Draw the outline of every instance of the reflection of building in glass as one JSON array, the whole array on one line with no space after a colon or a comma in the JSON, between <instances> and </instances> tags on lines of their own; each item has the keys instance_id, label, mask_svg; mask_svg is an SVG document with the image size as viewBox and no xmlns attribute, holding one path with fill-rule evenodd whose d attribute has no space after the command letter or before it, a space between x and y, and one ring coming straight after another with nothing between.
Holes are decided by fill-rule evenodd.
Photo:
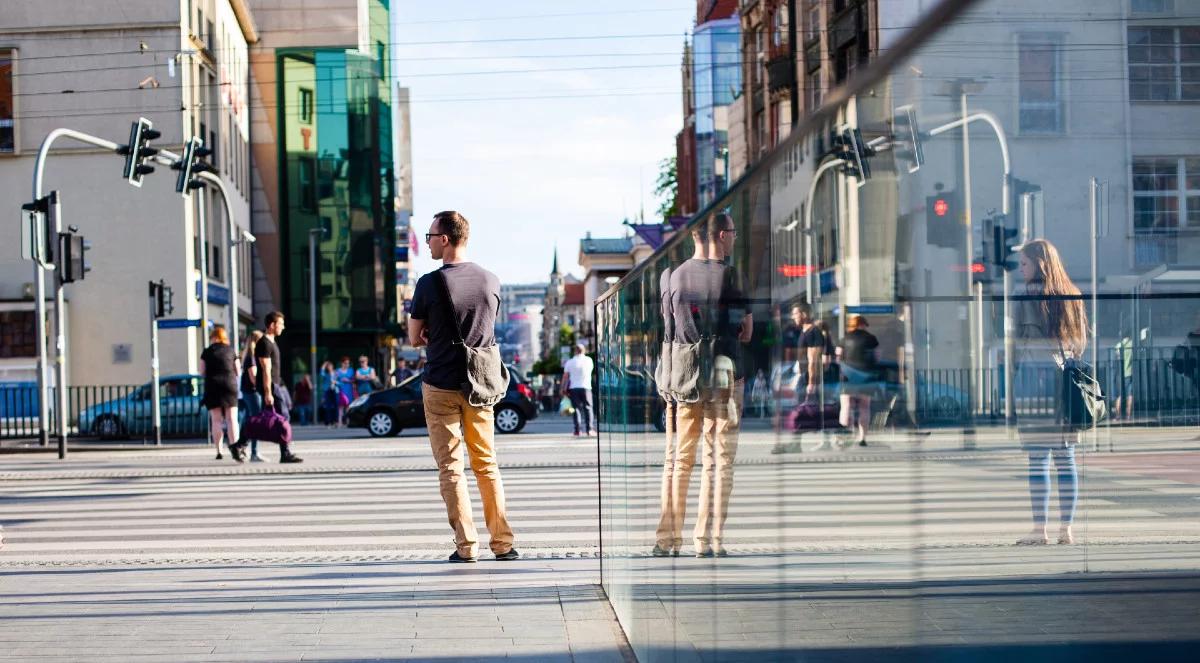
<instances>
[{"instance_id":1,"label":"reflection of building in glass","mask_svg":"<svg viewBox=\"0 0 1200 663\"><path fill-rule=\"evenodd\" d=\"M728 157L729 104L741 93L741 80L739 23L737 17L706 21L695 28L692 46L696 152L695 150L698 203L701 209L726 189L729 178Z\"/></svg>"},{"instance_id":2,"label":"reflection of building in glass","mask_svg":"<svg viewBox=\"0 0 1200 663\"><path fill-rule=\"evenodd\" d=\"M255 293L259 311L278 308L288 316L293 331L282 339L307 364L309 308L309 230L321 230L317 262L318 356L369 354L384 349L399 330L396 281L397 235L390 76L386 52L389 41L389 11L387 1L373 0L361 14L357 4L267 12L275 29L256 54L257 92L268 109L257 153L268 199L257 212L256 223L263 225L259 245L264 274ZM326 29L289 33L289 27L316 24L332 26ZM270 200L269 177L278 185L278 199ZM385 363L385 353L376 358Z\"/></svg>"},{"instance_id":3,"label":"reflection of building in glass","mask_svg":"<svg viewBox=\"0 0 1200 663\"><path fill-rule=\"evenodd\" d=\"M1195 208L1200 208L1200 145L1194 127L1199 29L1182 2L1109 0L1069 6L1029 0L953 0L929 6L930 15L901 23L910 38L886 43L888 68L851 70L863 62L855 34L864 1L741 2L741 7L816 8L822 45L833 82L844 76L849 88L830 91L838 103L807 117L689 226L692 230L729 213L734 225L707 279L679 276L700 241L681 231L631 272L596 304L604 587L639 659L658 661L695 655L718 659L797 660L835 648L849 660L878 655L874 644L857 642L856 623L904 623L886 638L896 660L922 657L949 644L969 657L1017 646L1041 659L1076 649L1115 659L1113 643L1078 620L1052 623L1069 605L1096 618L1115 610L1122 635L1169 658L1186 658L1200 594L1193 586L1177 603L1143 576L1132 580L1179 621L1166 633L1155 623L1126 630L1141 610L1104 588L1112 572L1143 568L1143 560L1096 566L1099 549L1163 550L1167 570L1194 579L1200 519L1127 512L1120 501L1145 499L1159 515L1190 508L1183 467L1195 463L1195 421L1200 409L1200 254ZM695 420L672 410L734 355L745 377L739 445L773 451L740 463L722 541L732 559L687 566L669 557L721 555L702 538L689 546L672 515L657 535L649 518L667 495L680 494L690 514L703 505L661 479L682 454L660 451L660 439L687 441ZM665 314L664 295L731 281L717 272L732 269L753 317L753 333L725 353L720 330L679 339L678 330L720 308L703 303L671 308L684 319ZM1121 424L1080 422L1068 410L1083 385L1094 398L1097 383L1111 403L1125 403ZM879 599L813 641L810 615L838 613L866 587ZM1008 598L1029 624L990 619L982 607L999 584L1017 588ZM865 446L841 429L852 414L872 431ZM1085 602L1041 590L1048 586L1096 589ZM1074 456L1086 457L1088 492L1081 492ZM767 618L736 625L730 616L752 612ZM1086 538L1070 527L1086 521Z\"/></svg>"}]
</instances>

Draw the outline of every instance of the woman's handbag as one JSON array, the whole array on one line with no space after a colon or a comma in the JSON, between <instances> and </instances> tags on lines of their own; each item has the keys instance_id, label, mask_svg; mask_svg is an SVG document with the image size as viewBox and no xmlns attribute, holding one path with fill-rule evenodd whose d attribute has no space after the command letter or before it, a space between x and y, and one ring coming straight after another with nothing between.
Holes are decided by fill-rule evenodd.
<instances>
[{"instance_id":1,"label":"woman's handbag","mask_svg":"<svg viewBox=\"0 0 1200 663\"><path fill-rule=\"evenodd\" d=\"M1106 417L1108 412L1107 405L1099 383L1095 378L1094 367L1081 360L1067 356L1060 344L1063 359L1060 366L1061 374L1060 416L1064 425L1073 431L1089 430Z\"/></svg>"},{"instance_id":2,"label":"woman's handbag","mask_svg":"<svg viewBox=\"0 0 1200 663\"><path fill-rule=\"evenodd\" d=\"M455 333L454 344L462 348L466 361L466 380L461 386L461 391L469 404L474 407L489 407L503 399L509 387L510 377L507 369L502 360L498 344L494 343L490 346L478 348L466 345L455 313L447 281L441 269L434 272L445 299L447 320Z\"/></svg>"}]
</instances>

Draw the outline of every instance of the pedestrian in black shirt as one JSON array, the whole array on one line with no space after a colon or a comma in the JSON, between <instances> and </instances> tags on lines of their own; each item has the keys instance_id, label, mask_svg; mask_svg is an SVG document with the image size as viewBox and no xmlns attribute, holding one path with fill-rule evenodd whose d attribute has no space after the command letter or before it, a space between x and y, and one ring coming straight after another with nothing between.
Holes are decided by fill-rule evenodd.
<instances>
[{"instance_id":1,"label":"pedestrian in black shirt","mask_svg":"<svg viewBox=\"0 0 1200 663\"><path fill-rule=\"evenodd\" d=\"M281 377L281 359L280 352L275 340L285 329L285 320L282 313L275 311L266 315L264 335L256 344L254 351L257 373L257 391L262 396L263 409L272 408L286 420L290 417L291 401L290 394ZM281 443L281 463L299 463L303 460L293 453L289 443L285 444ZM240 438L237 443L231 447L231 453L238 462L244 462L244 451L247 441Z\"/></svg>"},{"instance_id":2,"label":"pedestrian in black shirt","mask_svg":"<svg viewBox=\"0 0 1200 663\"><path fill-rule=\"evenodd\" d=\"M216 460L222 460L221 441L225 436L227 445L238 439L238 373L236 353L230 345L225 328L217 324L210 333L210 345L203 352L200 358L200 372L204 379L204 405L209 411L211 440L216 449Z\"/></svg>"},{"instance_id":3,"label":"pedestrian in black shirt","mask_svg":"<svg viewBox=\"0 0 1200 663\"><path fill-rule=\"evenodd\" d=\"M464 455L469 458L482 501L491 549L497 560L506 561L520 558L507 517L505 495L495 450L494 404L501 398L509 380L496 348L495 323L500 304L500 282L493 273L467 260L466 251L470 227L466 218L453 210L437 213L426 237L431 257L444 263L439 270L422 276L415 287L408 330L410 343L416 347L427 346L427 363L423 374L422 397L432 451L439 470L440 490L454 534L456 549L449 557L449 562L475 562L478 554L478 539L464 472ZM468 353L475 355L475 370L468 374Z\"/></svg>"},{"instance_id":4,"label":"pedestrian in black shirt","mask_svg":"<svg viewBox=\"0 0 1200 663\"><path fill-rule=\"evenodd\" d=\"M703 445L699 507L693 536L696 557L726 556L724 530L733 483L733 463L736 455L745 387L742 345L751 341L753 322L737 271L725 261L732 251L738 232L729 214L718 214L695 225L691 233L695 246L693 257L663 274L660 283L662 314L665 321L663 352L656 375L657 387L667 401L667 425L661 493L661 511L652 556L679 555L689 483L699 446Z\"/></svg>"}]
</instances>

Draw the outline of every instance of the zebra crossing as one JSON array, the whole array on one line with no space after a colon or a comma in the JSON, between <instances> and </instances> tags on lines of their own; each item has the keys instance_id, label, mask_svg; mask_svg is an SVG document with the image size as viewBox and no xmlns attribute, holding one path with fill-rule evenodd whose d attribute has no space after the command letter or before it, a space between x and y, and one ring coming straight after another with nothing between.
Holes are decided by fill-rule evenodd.
<instances>
[{"instance_id":1,"label":"zebra crossing","mask_svg":"<svg viewBox=\"0 0 1200 663\"><path fill-rule=\"evenodd\" d=\"M437 559L453 548L433 469L397 469L384 463L351 471L317 462L289 472L275 465L261 471L252 465L205 473L184 468L175 474L151 467L59 474L0 482L4 544L0 549L0 565L74 563L145 563L165 560L254 561L317 559ZM1029 498L1024 461L1019 454L914 462L901 457L810 462L811 458L766 462L752 450L735 470L725 543L735 553L874 551L901 553L914 550L1006 548L1029 528ZM509 514L522 552L533 557L596 557L603 541L605 555L644 556L652 545L659 514L660 468L650 464L598 469L583 462L521 463L503 468ZM1200 541L1200 486L1183 482L1150 479L1089 468L1085 458L1076 520L1077 538L1090 544L1193 544ZM690 541L701 471L698 465L693 474L684 539ZM468 473L482 545L487 541L477 494ZM1057 498L1052 496L1051 520L1057 517Z\"/></svg>"}]
</instances>

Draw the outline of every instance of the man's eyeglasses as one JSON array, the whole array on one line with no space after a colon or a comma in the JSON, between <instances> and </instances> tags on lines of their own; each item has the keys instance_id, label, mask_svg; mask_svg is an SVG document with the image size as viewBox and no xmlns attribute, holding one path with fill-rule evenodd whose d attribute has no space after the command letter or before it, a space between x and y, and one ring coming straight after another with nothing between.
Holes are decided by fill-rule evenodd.
<instances>
[{"instance_id":1,"label":"man's eyeglasses","mask_svg":"<svg viewBox=\"0 0 1200 663\"><path fill-rule=\"evenodd\" d=\"M427 244L431 239L432 237L436 237L449 236L444 233L426 233L425 237Z\"/></svg>"}]
</instances>

